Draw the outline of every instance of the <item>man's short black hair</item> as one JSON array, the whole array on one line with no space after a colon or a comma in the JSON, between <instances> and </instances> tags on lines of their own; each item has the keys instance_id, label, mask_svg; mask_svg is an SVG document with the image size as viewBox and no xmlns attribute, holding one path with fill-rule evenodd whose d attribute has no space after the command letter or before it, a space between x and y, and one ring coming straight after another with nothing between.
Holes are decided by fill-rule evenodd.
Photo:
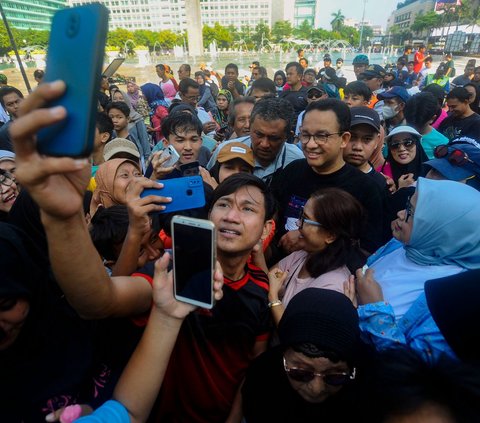
<instances>
[{"instance_id":1,"label":"man's short black hair","mask_svg":"<svg viewBox=\"0 0 480 423\"><path fill-rule=\"evenodd\" d=\"M269 188L263 180L251 174L241 172L241 173L234 174L228 177L221 183L218 186L214 191L211 203L211 208L213 208L216 202L221 198L232 194L236 192L240 189L248 186L257 187L262 193L264 197L265 211L265 215L264 222L272 218L276 210L276 205L274 197Z\"/></svg>"},{"instance_id":2,"label":"man's short black hair","mask_svg":"<svg viewBox=\"0 0 480 423\"><path fill-rule=\"evenodd\" d=\"M304 49L303 48L299 48L297 51L297 54L299 54L299 53L304 51Z\"/></svg>"},{"instance_id":3,"label":"man's short black hair","mask_svg":"<svg viewBox=\"0 0 480 423\"><path fill-rule=\"evenodd\" d=\"M285 67L285 72L287 72L288 68L293 67L295 67L296 70L298 75L302 76L304 71L303 68L299 62L289 62Z\"/></svg>"},{"instance_id":4,"label":"man's short black hair","mask_svg":"<svg viewBox=\"0 0 480 423\"><path fill-rule=\"evenodd\" d=\"M191 66L188 64L183 64L179 67L183 67L185 70L186 71L189 73L191 73Z\"/></svg>"},{"instance_id":5,"label":"man's short black hair","mask_svg":"<svg viewBox=\"0 0 480 423\"><path fill-rule=\"evenodd\" d=\"M181 94L186 94L189 88L198 89L199 89L199 84L194 80L190 78L183 78L179 83L179 90Z\"/></svg>"},{"instance_id":6,"label":"man's short black hair","mask_svg":"<svg viewBox=\"0 0 480 423\"><path fill-rule=\"evenodd\" d=\"M228 118L228 123L230 127L233 127L236 117L236 107L241 104L245 103L255 105L256 101L254 97L249 96L247 97L240 97L236 99L230 104Z\"/></svg>"},{"instance_id":7,"label":"man's short black hair","mask_svg":"<svg viewBox=\"0 0 480 423\"><path fill-rule=\"evenodd\" d=\"M106 113L102 112L98 112L96 118L96 127L99 131L101 133L108 133L109 135L109 140L111 139L114 128L114 126L112 120Z\"/></svg>"},{"instance_id":8,"label":"man's short black hair","mask_svg":"<svg viewBox=\"0 0 480 423\"><path fill-rule=\"evenodd\" d=\"M360 81L354 81L347 84L344 90L344 94L347 95L357 95L363 97L365 101L370 101L372 96L372 92L371 90L364 82Z\"/></svg>"},{"instance_id":9,"label":"man's short black hair","mask_svg":"<svg viewBox=\"0 0 480 423\"><path fill-rule=\"evenodd\" d=\"M260 67L260 62L258 61L252 61L252 63L250 63L256 67Z\"/></svg>"},{"instance_id":10,"label":"man's short black hair","mask_svg":"<svg viewBox=\"0 0 480 423\"><path fill-rule=\"evenodd\" d=\"M261 66L258 67L258 68L260 75L261 78L268 78L268 76L267 69L265 67Z\"/></svg>"},{"instance_id":11,"label":"man's short black hair","mask_svg":"<svg viewBox=\"0 0 480 423\"><path fill-rule=\"evenodd\" d=\"M154 66L162 71L165 71L165 67L164 64L156 64L158 65Z\"/></svg>"},{"instance_id":12,"label":"man's short black hair","mask_svg":"<svg viewBox=\"0 0 480 423\"><path fill-rule=\"evenodd\" d=\"M226 74L228 69L232 69L236 72L237 76L239 74L239 70L237 65L234 63L230 63L226 65L225 70L225 72Z\"/></svg>"},{"instance_id":13,"label":"man's short black hair","mask_svg":"<svg viewBox=\"0 0 480 423\"><path fill-rule=\"evenodd\" d=\"M197 116L190 113L180 111L172 113L166 117L162 123L162 131L166 139L171 135L176 135L181 132L190 131L195 131L199 135L201 135L203 127L201 122Z\"/></svg>"},{"instance_id":14,"label":"man's short black hair","mask_svg":"<svg viewBox=\"0 0 480 423\"><path fill-rule=\"evenodd\" d=\"M468 102L470 97L470 94L468 90L463 87L457 87L453 89L447 94L447 100L450 99L456 99L460 101L461 102Z\"/></svg>"},{"instance_id":15,"label":"man's short black hair","mask_svg":"<svg viewBox=\"0 0 480 423\"><path fill-rule=\"evenodd\" d=\"M268 78L263 78L263 77L254 81L251 87L252 92L255 89L265 92L270 92L268 93L276 94L276 88L274 82Z\"/></svg>"},{"instance_id":16,"label":"man's short black hair","mask_svg":"<svg viewBox=\"0 0 480 423\"><path fill-rule=\"evenodd\" d=\"M4 98L4 96L14 93L18 95L19 97L23 99L24 97L23 93L18 89L14 87L10 86L5 86L1 88L0 89L0 104L4 107L5 107Z\"/></svg>"},{"instance_id":17,"label":"man's short black hair","mask_svg":"<svg viewBox=\"0 0 480 423\"><path fill-rule=\"evenodd\" d=\"M290 102L281 98L264 98L256 102L252 112L250 121L252 126L256 118L258 117L268 122L278 120L282 120L286 122L285 129L285 136L289 138L292 125L292 121L294 116L294 109Z\"/></svg>"},{"instance_id":18,"label":"man's short black hair","mask_svg":"<svg viewBox=\"0 0 480 423\"><path fill-rule=\"evenodd\" d=\"M411 97L407 102L404 109L404 115L408 125L414 127L417 131L421 131L429 121L440 114L441 109L435 96L430 92L421 92Z\"/></svg>"},{"instance_id":19,"label":"man's short black hair","mask_svg":"<svg viewBox=\"0 0 480 423\"><path fill-rule=\"evenodd\" d=\"M413 61L408 61L407 65L408 64L409 65L413 65L416 63Z\"/></svg>"},{"instance_id":20,"label":"man's short black hair","mask_svg":"<svg viewBox=\"0 0 480 423\"><path fill-rule=\"evenodd\" d=\"M111 102L107 105L106 110L107 114L108 113L113 109L119 110L121 112L127 117L129 117L130 113L130 109L128 105L124 102L122 101L119 101L115 102Z\"/></svg>"},{"instance_id":21,"label":"man's short black hair","mask_svg":"<svg viewBox=\"0 0 480 423\"><path fill-rule=\"evenodd\" d=\"M444 107L443 106L445 99L446 92L445 92L444 88L437 84L433 83L432 83L428 85L423 89L423 92L429 92L433 94L437 100L438 103L440 107Z\"/></svg>"},{"instance_id":22,"label":"man's short black hair","mask_svg":"<svg viewBox=\"0 0 480 423\"><path fill-rule=\"evenodd\" d=\"M323 111L332 111L336 115L339 128L339 133L348 132L350 128L351 124L351 117L350 108L343 102L337 99L330 98L328 99L320 100L309 104L306 109L304 119L309 112L314 110Z\"/></svg>"},{"instance_id":23,"label":"man's short black hair","mask_svg":"<svg viewBox=\"0 0 480 423\"><path fill-rule=\"evenodd\" d=\"M44 71L40 69L36 69L33 74L34 78L40 78L40 79L44 77L45 73Z\"/></svg>"},{"instance_id":24,"label":"man's short black hair","mask_svg":"<svg viewBox=\"0 0 480 423\"><path fill-rule=\"evenodd\" d=\"M425 58L424 62L433 62L433 60L431 56L430 56L426 58Z\"/></svg>"}]
</instances>

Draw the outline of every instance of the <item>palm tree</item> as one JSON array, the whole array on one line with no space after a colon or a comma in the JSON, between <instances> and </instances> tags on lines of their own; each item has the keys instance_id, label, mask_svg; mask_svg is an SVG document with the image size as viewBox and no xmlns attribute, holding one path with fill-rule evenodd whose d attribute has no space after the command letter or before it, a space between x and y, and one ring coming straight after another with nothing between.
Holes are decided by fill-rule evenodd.
<instances>
[{"instance_id":1,"label":"palm tree","mask_svg":"<svg viewBox=\"0 0 480 423\"><path fill-rule=\"evenodd\" d=\"M332 31L340 32L340 31L343 26L345 18L340 9L335 13L330 14L333 18L334 19L330 22L332 27Z\"/></svg>"}]
</instances>

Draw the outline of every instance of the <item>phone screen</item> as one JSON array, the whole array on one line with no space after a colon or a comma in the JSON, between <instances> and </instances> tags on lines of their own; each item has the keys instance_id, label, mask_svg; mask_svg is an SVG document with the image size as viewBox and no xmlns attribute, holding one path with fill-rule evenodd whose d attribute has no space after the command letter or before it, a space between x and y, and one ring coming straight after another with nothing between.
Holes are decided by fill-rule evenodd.
<instances>
[{"instance_id":1,"label":"phone screen","mask_svg":"<svg viewBox=\"0 0 480 423\"><path fill-rule=\"evenodd\" d=\"M175 294L180 300L184 299L191 300L193 304L212 307L212 286L213 276L212 272L213 264L213 230L205 228L187 225L173 222L173 238L174 262Z\"/></svg>"}]
</instances>

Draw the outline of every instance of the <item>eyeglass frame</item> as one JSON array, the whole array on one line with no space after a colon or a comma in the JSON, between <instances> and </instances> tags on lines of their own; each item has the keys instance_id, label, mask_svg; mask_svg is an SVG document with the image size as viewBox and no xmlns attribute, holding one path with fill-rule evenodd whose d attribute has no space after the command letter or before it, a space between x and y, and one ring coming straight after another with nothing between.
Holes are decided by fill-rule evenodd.
<instances>
[{"instance_id":1,"label":"eyeglass frame","mask_svg":"<svg viewBox=\"0 0 480 423\"><path fill-rule=\"evenodd\" d=\"M388 147L392 150L398 151L400 148L400 146L402 146L407 150L411 150L415 145L416 147L416 139L412 138L408 138L398 142L392 142L388 144ZM409 146L406 145L406 143L411 143Z\"/></svg>"},{"instance_id":2,"label":"eyeglass frame","mask_svg":"<svg viewBox=\"0 0 480 423\"><path fill-rule=\"evenodd\" d=\"M307 218L305 218L304 214L303 210L297 220L297 226L299 229L303 229L304 224L306 223L313 226L319 227L323 227L324 226L320 223Z\"/></svg>"},{"instance_id":3,"label":"eyeglass frame","mask_svg":"<svg viewBox=\"0 0 480 423\"><path fill-rule=\"evenodd\" d=\"M307 98L310 99L317 98L315 99L320 98L324 95L327 93L326 92L322 90L312 90L311 92L307 94ZM317 96L315 96L314 92L318 92L320 94Z\"/></svg>"},{"instance_id":4,"label":"eyeglass frame","mask_svg":"<svg viewBox=\"0 0 480 423\"><path fill-rule=\"evenodd\" d=\"M408 196L407 201L405 207L405 213L406 211L405 219L405 223L408 223L408 221L410 217L414 217L415 211L411 203L411 196Z\"/></svg>"},{"instance_id":5,"label":"eyeglass frame","mask_svg":"<svg viewBox=\"0 0 480 423\"><path fill-rule=\"evenodd\" d=\"M319 134L313 135L309 134L307 139L306 141L302 140L303 135L301 132L298 137L302 145L306 145L313 138L314 141L317 145L326 144L329 142L329 138L332 136L337 135L342 135L346 132L344 131L340 132L332 133L327 133L320 135ZM319 137L323 140L321 140L315 138Z\"/></svg>"},{"instance_id":6,"label":"eyeglass frame","mask_svg":"<svg viewBox=\"0 0 480 423\"><path fill-rule=\"evenodd\" d=\"M322 378L323 382L328 385L333 386L342 386L350 381L355 379L356 375L356 370L355 366L350 372L341 372L325 374L316 372L301 368L297 367L288 367L286 359L284 355L283 358L284 369L287 375L291 377L295 381L303 383L309 383L316 377ZM307 381L303 381L295 378L290 375L291 370L304 372L305 375L311 375L311 378ZM347 377L343 383L339 384L334 384L330 383L325 379L331 376L339 376L339 375Z\"/></svg>"},{"instance_id":7,"label":"eyeglass frame","mask_svg":"<svg viewBox=\"0 0 480 423\"><path fill-rule=\"evenodd\" d=\"M12 173L2 169L0 169L0 185L3 185L8 187L13 185L13 184L17 182L15 177ZM11 182L7 183L7 180ZM3 176L3 180L2 178Z\"/></svg>"},{"instance_id":8,"label":"eyeglass frame","mask_svg":"<svg viewBox=\"0 0 480 423\"><path fill-rule=\"evenodd\" d=\"M443 144L435 147L434 152L434 157L438 159L445 158L452 164L458 166L462 166L468 163L475 164L475 162L469 158L468 154L462 150L458 148L454 148L449 154L448 149L448 144ZM456 152L463 153L462 162L457 162L453 157ZM445 151L445 154L441 154L440 151Z\"/></svg>"}]
</instances>

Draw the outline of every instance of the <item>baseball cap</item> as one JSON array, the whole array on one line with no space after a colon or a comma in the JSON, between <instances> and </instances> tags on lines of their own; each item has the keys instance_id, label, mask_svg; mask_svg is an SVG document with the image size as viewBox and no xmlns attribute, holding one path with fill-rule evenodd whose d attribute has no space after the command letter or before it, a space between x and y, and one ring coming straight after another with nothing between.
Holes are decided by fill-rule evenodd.
<instances>
[{"instance_id":1,"label":"baseball cap","mask_svg":"<svg viewBox=\"0 0 480 423\"><path fill-rule=\"evenodd\" d=\"M323 58L324 61L331 61L331 58L330 53L329 55L328 53L324 55Z\"/></svg>"},{"instance_id":2,"label":"baseball cap","mask_svg":"<svg viewBox=\"0 0 480 423\"><path fill-rule=\"evenodd\" d=\"M446 178L454 181L458 181L470 178L474 176L480 177L480 144L471 138L463 137L454 140L447 146L448 152L445 157L432 159L424 163L426 165L431 167L439 172ZM463 165L457 165L449 160L450 155L456 150L459 150L468 156L468 160Z\"/></svg>"},{"instance_id":3,"label":"baseball cap","mask_svg":"<svg viewBox=\"0 0 480 423\"><path fill-rule=\"evenodd\" d=\"M377 95L378 100L383 100L392 98L396 97L400 98L403 102L407 102L407 101L410 97L407 90L403 87L399 86L394 86L388 90Z\"/></svg>"},{"instance_id":4,"label":"baseball cap","mask_svg":"<svg viewBox=\"0 0 480 423\"><path fill-rule=\"evenodd\" d=\"M13 152L6 150L0 150L0 162L7 160L8 161L15 161L15 155Z\"/></svg>"},{"instance_id":5,"label":"baseball cap","mask_svg":"<svg viewBox=\"0 0 480 423\"><path fill-rule=\"evenodd\" d=\"M334 69L330 67L329 68L325 68L321 73L321 76L325 77L326 80L331 81L335 81L338 79L336 73L335 69Z\"/></svg>"},{"instance_id":6,"label":"baseball cap","mask_svg":"<svg viewBox=\"0 0 480 423\"><path fill-rule=\"evenodd\" d=\"M127 153L133 156L138 159L140 158L140 154L137 146L133 142L123 138L115 138L107 143L104 148L104 157L105 161L112 159L116 154L121 153Z\"/></svg>"},{"instance_id":7,"label":"baseball cap","mask_svg":"<svg viewBox=\"0 0 480 423\"><path fill-rule=\"evenodd\" d=\"M364 76L368 78L382 78L386 75L386 71L385 70L382 66L375 64L373 65L369 65L365 71L360 74L360 76Z\"/></svg>"},{"instance_id":8,"label":"baseball cap","mask_svg":"<svg viewBox=\"0 0 480 423\"><path fill-rule=\"evenodd\" d=\"M361 124L366 124L372 127L377 131L380 131L381 124L379 115L376 111L365 106L354 107L350 108L351 116L351 123L350 127L352 127Z\"/></svg>"},{"instance_id":9,"label":"baseball cap","mask_svg":"<svg viewBox=\"0 0 480 423\"><path fill-rule=\"evenodd\" d=\"M220 163L223 163L233 159L240 159L247 163L249 166L254 167L255 163L252 149L246 145L240 142L233 142L224 145L221 149L217 157L217 161Z\"/></svg>"},{"instance_id":10,"label":"baseball cap","mask_svg":"<svg viewBox=\"0 0 480 423\"><path fill-rule=\"evenodd\" d=\"M395 128L385 137L385 141L387 142L395 135L401 133L408 133L415 136L416 137L420 140L421 138L421 134L416 130L412 127L406 125L402 125Z\"/></svg>"},{"instance_id":11,"label":"baseball cap","mask_svg":"<svg viewBox=\"0 0 480 423\"><path fill-rule=\"evenodd\" d=\"M357 55L353 60L353 65L358 64L362 64L369 65L369 60L368 56L367 56L363 54L359 54L361 55Z\"/></svg>"}]
</instances>

